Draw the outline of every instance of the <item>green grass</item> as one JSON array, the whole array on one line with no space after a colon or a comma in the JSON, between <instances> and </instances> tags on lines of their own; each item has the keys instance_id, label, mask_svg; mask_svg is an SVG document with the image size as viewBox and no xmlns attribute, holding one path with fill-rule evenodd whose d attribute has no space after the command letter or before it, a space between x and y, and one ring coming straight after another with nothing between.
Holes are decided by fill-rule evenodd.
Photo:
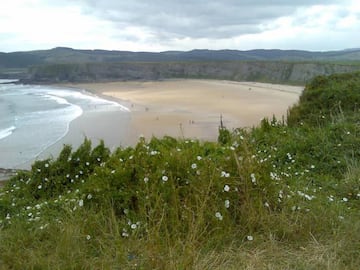
<instances>
[{"instance_id":1,"label":"green grass","mask_svg":"<svg viewBox=\"0 0 360 270\"><path fill-rule=\"evenodd\" d=\"M166 137L147 140L141 138L135 147L119 148L112 154L102 143L93 148L87 139L76 151L66 145L58 158L34 162L30 172L21 172L6 183L0 192L0 269L358 269L360 262L360 168L359 111L353 104L360 101L359 73L316 78L306 88L298 104L289 110L288 123L264 119L258 127L250 129L220 130L219 142L204 142ZM336 99L328 98L335 93ZM351 91L345 91L351 85Z\"/></svg>"}]
</instances>

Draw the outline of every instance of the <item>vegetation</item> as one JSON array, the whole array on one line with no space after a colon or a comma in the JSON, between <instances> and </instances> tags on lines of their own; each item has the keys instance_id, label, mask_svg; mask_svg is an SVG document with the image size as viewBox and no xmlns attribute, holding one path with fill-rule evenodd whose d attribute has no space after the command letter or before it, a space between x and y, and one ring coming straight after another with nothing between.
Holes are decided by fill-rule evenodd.
<instances>
[{"instance_id":1,"label":"vegetation","mask_svg":"<svg viewBox=\"0 0 360 270\"><path fill-rule=\"evenodd\" d=\"M344 65L326 62L297 62L275 61L206 61L198 62L193 61L189 62L121 62L99 63L63 63L40 65L29 68L29 75L23 82L38 83L75 82L114 81L123 80L159 80L177 78L200 79L216 79L238 81L250 81L293 84L303 85L312 78L319 75L328 75L336 73L345 73L359 71L360 66L353 64Z\"/></svg>"},{"instance_id":2,"label":"vegetation","mask_svg":"<svg viewBox=\"0 0 360 270\"><path fill-rule=\"evenodd\" d=\"M317 77L308 84L298 104L289 110L287 123L273 119L264 119L259 126L250 130L238 129L228 132L222 126L218 143L193 140L179 140L168 137L146 141L142 137L134 148L118 148L113 154L101 143L93 149L88 139L75 151L66 145L57 159L37 161L29 172L22 172L12 178L0 192L0 268L5 269L272 269L358 269L360 262L360 167L359 110L356 105L360 102L360 73Z\"/></svg>"},{"instance_id":3,"label":"vegetation","mask_svg":"<svg viewBox=\"0 0 360 270\"><path fill-rule=\"evenodd\" d=\"M237 61L274 61L329 62L351 64L359 63L360 57L360 49L319 52L315 52L295 50L251 50L247 51L231 50L202 50L180 51L168 51L156 53L152 52L109 51L105 50L81 50L63 47L58 47L48 50L41 50L5 53L0 52L0 67L9 68L25 68L36 65L47 64L72 63L99 63L132 62L182 62Z\"/></svg>"}]
</instances>

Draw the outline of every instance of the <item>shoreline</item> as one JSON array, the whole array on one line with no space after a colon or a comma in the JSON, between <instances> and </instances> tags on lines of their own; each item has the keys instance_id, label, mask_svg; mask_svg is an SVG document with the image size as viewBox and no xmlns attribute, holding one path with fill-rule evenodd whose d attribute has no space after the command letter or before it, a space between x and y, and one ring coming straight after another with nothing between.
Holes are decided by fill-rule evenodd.
<instances>
[{"instance_id":1,"label":"shoreline","mask_svg":"<svg viewBox=\"0 0 360 270\"><path fill-rule=\"evenodd\" d=\"M127 136L129 113L122 111L116 111L86 112L86 110L83 114L70 122L68 132L61 138L45 149L34 158L16 167L16 169L29 169L35 161L50 158L56 159L63 148L64 145L71 145L74 151L83 143L85 138L90 139L94 148L102 140L104 140L106 146L112 151L121 146L125 145L125 140Z\"/></svg>"},{"instance_id":2,"label":"shoreline","mask_svg":"<svg viewBox=\"0 0 360 270\"><path fill-rule=\"evenodd\" d=\"M68 91L77 92L88 96L89 100L95 99L93 103L87 103L87 101L83 103L73 103L81 108L81 114L78 114L77 117L68 122L66 130L60 134L58 138L47 145L44 142L44 147L40 147L41 144L38 145L39 150L35 151L33 155L22 155L21 147L11 148L11 152L2 151L0 159L4 161L0 165L2 168L18 170L29 170L35 161L50 158L56 159L65 144L72 145L74 151L83 143L85 138L90 139L95 147L103 138L106 146L111 149L125 144L125 139L129 121L129 110L122 103L110 101L109 98L100 97L84 90L76 88L70 89L50 85L49 88L56 90L60 90L64 89ZM9 177L0 171L0 179ZM75 98L78 94L74 94ZM36 144L35 140L32 144ZM11 159L8 158L10 154Z\"/></svg>"},{"instance_id":3,"label":"shoreline","mask_svg":"<svg viewBox=\"0 0 360 270\"><path fill-rule=\"evenodd\" d=\"M161 137L166 136L212 141L216 141L221 117L225 126L229 129L251 127L258 125L263 118L275 116L280 120L286 113L288 108L297 102L304 87L250 82L240 82L217 80L172 79L160 81L139 81L117 82L64 84L50 85L54 87L63 87L79 91L84 91L91 95L115 102L130 109L130 112L118 111L84 111L82 115L70 122L68 132L59 140L44 150L36 157L16 168L17 169L29 169L34 161L49 158L56 158L65 144L71 144L74 151L84 141L85 137L91 140L94 147L102 138L111 151L119 147L134 146L138 141L140 136L144 136L148 141L152 136Z\"/></svg>"}]
</instances>

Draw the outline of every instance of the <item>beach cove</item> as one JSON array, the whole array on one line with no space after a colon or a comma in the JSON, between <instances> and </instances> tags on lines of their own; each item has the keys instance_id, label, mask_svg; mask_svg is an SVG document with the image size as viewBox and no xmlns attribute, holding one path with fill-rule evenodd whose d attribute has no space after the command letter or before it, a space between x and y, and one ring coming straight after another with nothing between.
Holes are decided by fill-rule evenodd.
<instances>
[{"instance_id":1,"label":"beach cove","mask_svg":"<svg viewBox=\"0 0 360 270\"><path fill-rule=\"evenodd\" d=\"M105 142L106 146L113 150L120 146L124 147L136 145L141 135L150 140L151 136L161 137L167 135L172 137L216 141L221 118L226 128L250 127L258 125L265 116L270 118L274 115L279 119L286 115L287 109L293 104L297 102L304 87L250 82L240 82L213 80L196 80L174 79L162 81L137 81L55 85L54 89L58 88L71 89L77 92L86 94L95 98L101 98L118 104L123 108L127 108L130 110L100 110L95 107L83 110L82 114L70 122L69 127L65 135L45 149L35 158L14 168L19 169L29 169L34 161L51 157L56 158L65 144L70 144L75 149L82 143L85 137L89 139L96 145L102 138ZM2 153L4 159L9 154L15 153Z\"/></svg>"}]
</instances>

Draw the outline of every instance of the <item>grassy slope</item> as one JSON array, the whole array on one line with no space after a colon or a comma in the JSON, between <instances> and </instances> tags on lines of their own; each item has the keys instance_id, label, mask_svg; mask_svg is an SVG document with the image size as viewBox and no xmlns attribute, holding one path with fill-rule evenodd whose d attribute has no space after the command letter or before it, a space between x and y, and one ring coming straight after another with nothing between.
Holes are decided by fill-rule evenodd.
<instances>
[{"instance_id":1,"label":"grassy slope","mask_svg":"<svg viewBox=\"0 0 360 270\"><path fill-rule=\"evenodd\" d=\"M289 110L288 125L274 119L262 121L259 127L248 130L220 131L219 143L179 140L167 137L147 142L141 139L136 147L116 150L113 154L101 144L93 149L88 140L75 152L67 145L57 159L36 162L29 173L21 173L10 180L0 193L0 269L247 269L357 269L360 262L360 192L359 188L360 168L358 162L360 154L359 124L359 108L354 105L360 102L360 73L315 78L306 88L298 105Z\"/></svg>"}]
</instances>

